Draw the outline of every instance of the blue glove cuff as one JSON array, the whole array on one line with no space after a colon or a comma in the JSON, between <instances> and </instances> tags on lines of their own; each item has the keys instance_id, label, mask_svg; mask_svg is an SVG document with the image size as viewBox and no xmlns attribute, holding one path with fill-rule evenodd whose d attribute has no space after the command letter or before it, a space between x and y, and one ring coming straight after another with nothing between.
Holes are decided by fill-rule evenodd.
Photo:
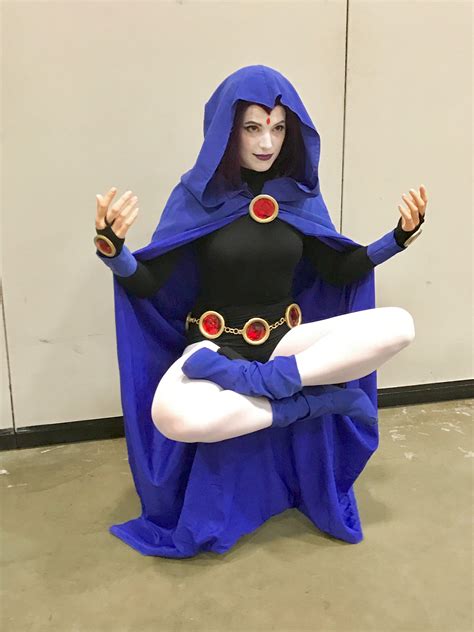
<instances>
[{"instance_id":1,"label":"blue glove cuff","mask_svg":"<svg viewBox=\"0 0 474 632\"><path fill-rule=\"evenodd\" d=\"M391 230L382 237L367 246L367 254L374 264L377 265L387 260L396 254L406 249L398 244L395 239L394 230Z\"/></svg>"},{"instance_id":2,"label":"blue glove cuff","mask_svg":"<svg viewBox=\"0 0 474 632\"><path fill-rule=\"evenodd\" d=\"M107 257L96 251L97 256L118 276L125 277L131 276L136 270L138 266L138 263L134 256L124 243L119 255L115 257Z\"/></svg>"}]
</instances>

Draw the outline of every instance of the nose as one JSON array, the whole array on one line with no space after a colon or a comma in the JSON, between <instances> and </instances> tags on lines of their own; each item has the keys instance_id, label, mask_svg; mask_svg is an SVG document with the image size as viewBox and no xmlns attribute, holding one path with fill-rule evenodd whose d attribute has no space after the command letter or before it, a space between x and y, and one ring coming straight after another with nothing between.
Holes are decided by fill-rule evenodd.
<instances>
[{"instance_id":1,"label":"nose","mask_svg":"<svg viewBox=\"0 0 474 632\"><path fill-rule=\"evenodd\" d=\"M259 145L263 150L271 149L272 145L271 137L270 132L268 132L263 134L260 140Z\"/></svg>"}]
</instances>

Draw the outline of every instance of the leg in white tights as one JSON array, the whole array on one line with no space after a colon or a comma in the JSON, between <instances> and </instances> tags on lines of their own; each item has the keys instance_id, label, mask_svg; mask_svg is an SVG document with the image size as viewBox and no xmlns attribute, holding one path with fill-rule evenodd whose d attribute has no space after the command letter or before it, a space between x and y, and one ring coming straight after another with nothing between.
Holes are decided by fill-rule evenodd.
<instances>
[{"instance_id":1,"label":"leg in white tights","mask_svg":"<svg viewBox=\"0 0 474 632\"><path fill-rule=\"evenodd\" d=\"M270 360L278 355L295 355L303 386L338 383L363 377L375 370L411 342L415 338L413 319L407 310L397 307L383 307L356 312L301 325L287 332L272 353ZM171 439L187 442L215 442L239 436L270 427L272 423L272 410L268 398L247 396L225 389L211 381L187 378L180 368L188 355L203 346L216 350L220 346L209 340L187 345L182 355L163 376L156 390L152 406L152 419L160 432Z\"/></svg>"},{"instance_id":2,"label":"leg in white tights","mask_svg":"<svg viewBox=\"0 0 474 632\"><path fill-rule=\"evenodd\" d=\"M163 376L159 383L153 399L151 415L154 423L161 433L173 440L187 442L215 442L239 436L269 427L272 422L272 411L270 402L267 398L247 396L223 388L211 381L202 379L190 379L182 372L181 367L189 354L202 347L207 347L216 351L220 346L207 340L188 345L180 358L174 362Z\"/></svg>"},{"instance_id":3,"label":"leg in white tights","mask_svg":"<svg viewBox=\"0 0 474 632\"><path fill-rule=\"evenodd\" d=\"M270 360L277 355L295 355L303 386L339 383L360 378L372 372L413 341L415 334L413 318L409 312L400 307L383 307L364 310L302 325L289 331L279 343L271 355Z\"/></svg>"}]
</instances>

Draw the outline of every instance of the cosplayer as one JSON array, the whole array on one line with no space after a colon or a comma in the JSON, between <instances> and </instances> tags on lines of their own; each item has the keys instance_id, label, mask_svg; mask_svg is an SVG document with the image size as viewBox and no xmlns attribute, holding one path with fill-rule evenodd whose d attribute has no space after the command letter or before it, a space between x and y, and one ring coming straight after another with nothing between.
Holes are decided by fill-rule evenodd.
<instances>
[{"instance_id":1,"label":"cosplayer","mask_svg":"<svg viewBox=\"0 0 474 632\"><path fill-rule=\"evenodd\" d=\"M142 506L142 516L110 527L110 531L143 554L177 558L194 556L201 551L225 552L243 535L252 531L271 516L295 506L321 530L350 543L363 539L353 484L378 445L376 369L414 340L413 317L401 307L375 307L374 267L402 251L420 235L427 204L426 187L403 196L397 227L366 247L337 232L323 200L318 172L321 139L294 87L280 72L261 64L238 69L219 85L204 107L204 141L195 164L173 189L149 244L133 253L124 244L126 234L138 215L137 197L129 190L114 202L115 188L97 197L95 245L98 257L112 270L121 396L129 461Z\"/></svg>"}]
</instances>

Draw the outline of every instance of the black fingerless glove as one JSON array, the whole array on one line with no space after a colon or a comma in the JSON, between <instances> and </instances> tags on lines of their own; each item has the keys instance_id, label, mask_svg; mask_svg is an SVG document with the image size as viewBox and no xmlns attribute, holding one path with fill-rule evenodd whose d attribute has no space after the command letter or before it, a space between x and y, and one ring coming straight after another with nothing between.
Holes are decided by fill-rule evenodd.
<instances>
[{"instance_id":1,"label":"black fingerless glove","mask_svg":"<svg viewBox=\"0 0 474 632\"><path fill-rule=\"evenodd\" d=\"M125 238L121 238L116 235L113 231L109 223L105 228L101 229L96 229L96 233L104 236L108 238L114 245L116 249L116 253L111 257L106 258L114 258L119 256L122 250L124 242L125 242ZM97 248L97 254L100 256L104 257L104 256Z\"/></svg>"},{"instance_id":2,"label":"black fingerless glove","mask_svg":"<svg viewBox=\"0 0 474 632\"><path fill-rule=\"evenodd\" d=\"M397 226L394 230L394 236L397 243L400 247L403 247L406 240L412 235L417 232L422 223L425 221L424 217L420 215L420 221L417 226L413 229L409 231L403 230L401 226L402 220L400 216Z\"/></svg>"}]
</instances>

